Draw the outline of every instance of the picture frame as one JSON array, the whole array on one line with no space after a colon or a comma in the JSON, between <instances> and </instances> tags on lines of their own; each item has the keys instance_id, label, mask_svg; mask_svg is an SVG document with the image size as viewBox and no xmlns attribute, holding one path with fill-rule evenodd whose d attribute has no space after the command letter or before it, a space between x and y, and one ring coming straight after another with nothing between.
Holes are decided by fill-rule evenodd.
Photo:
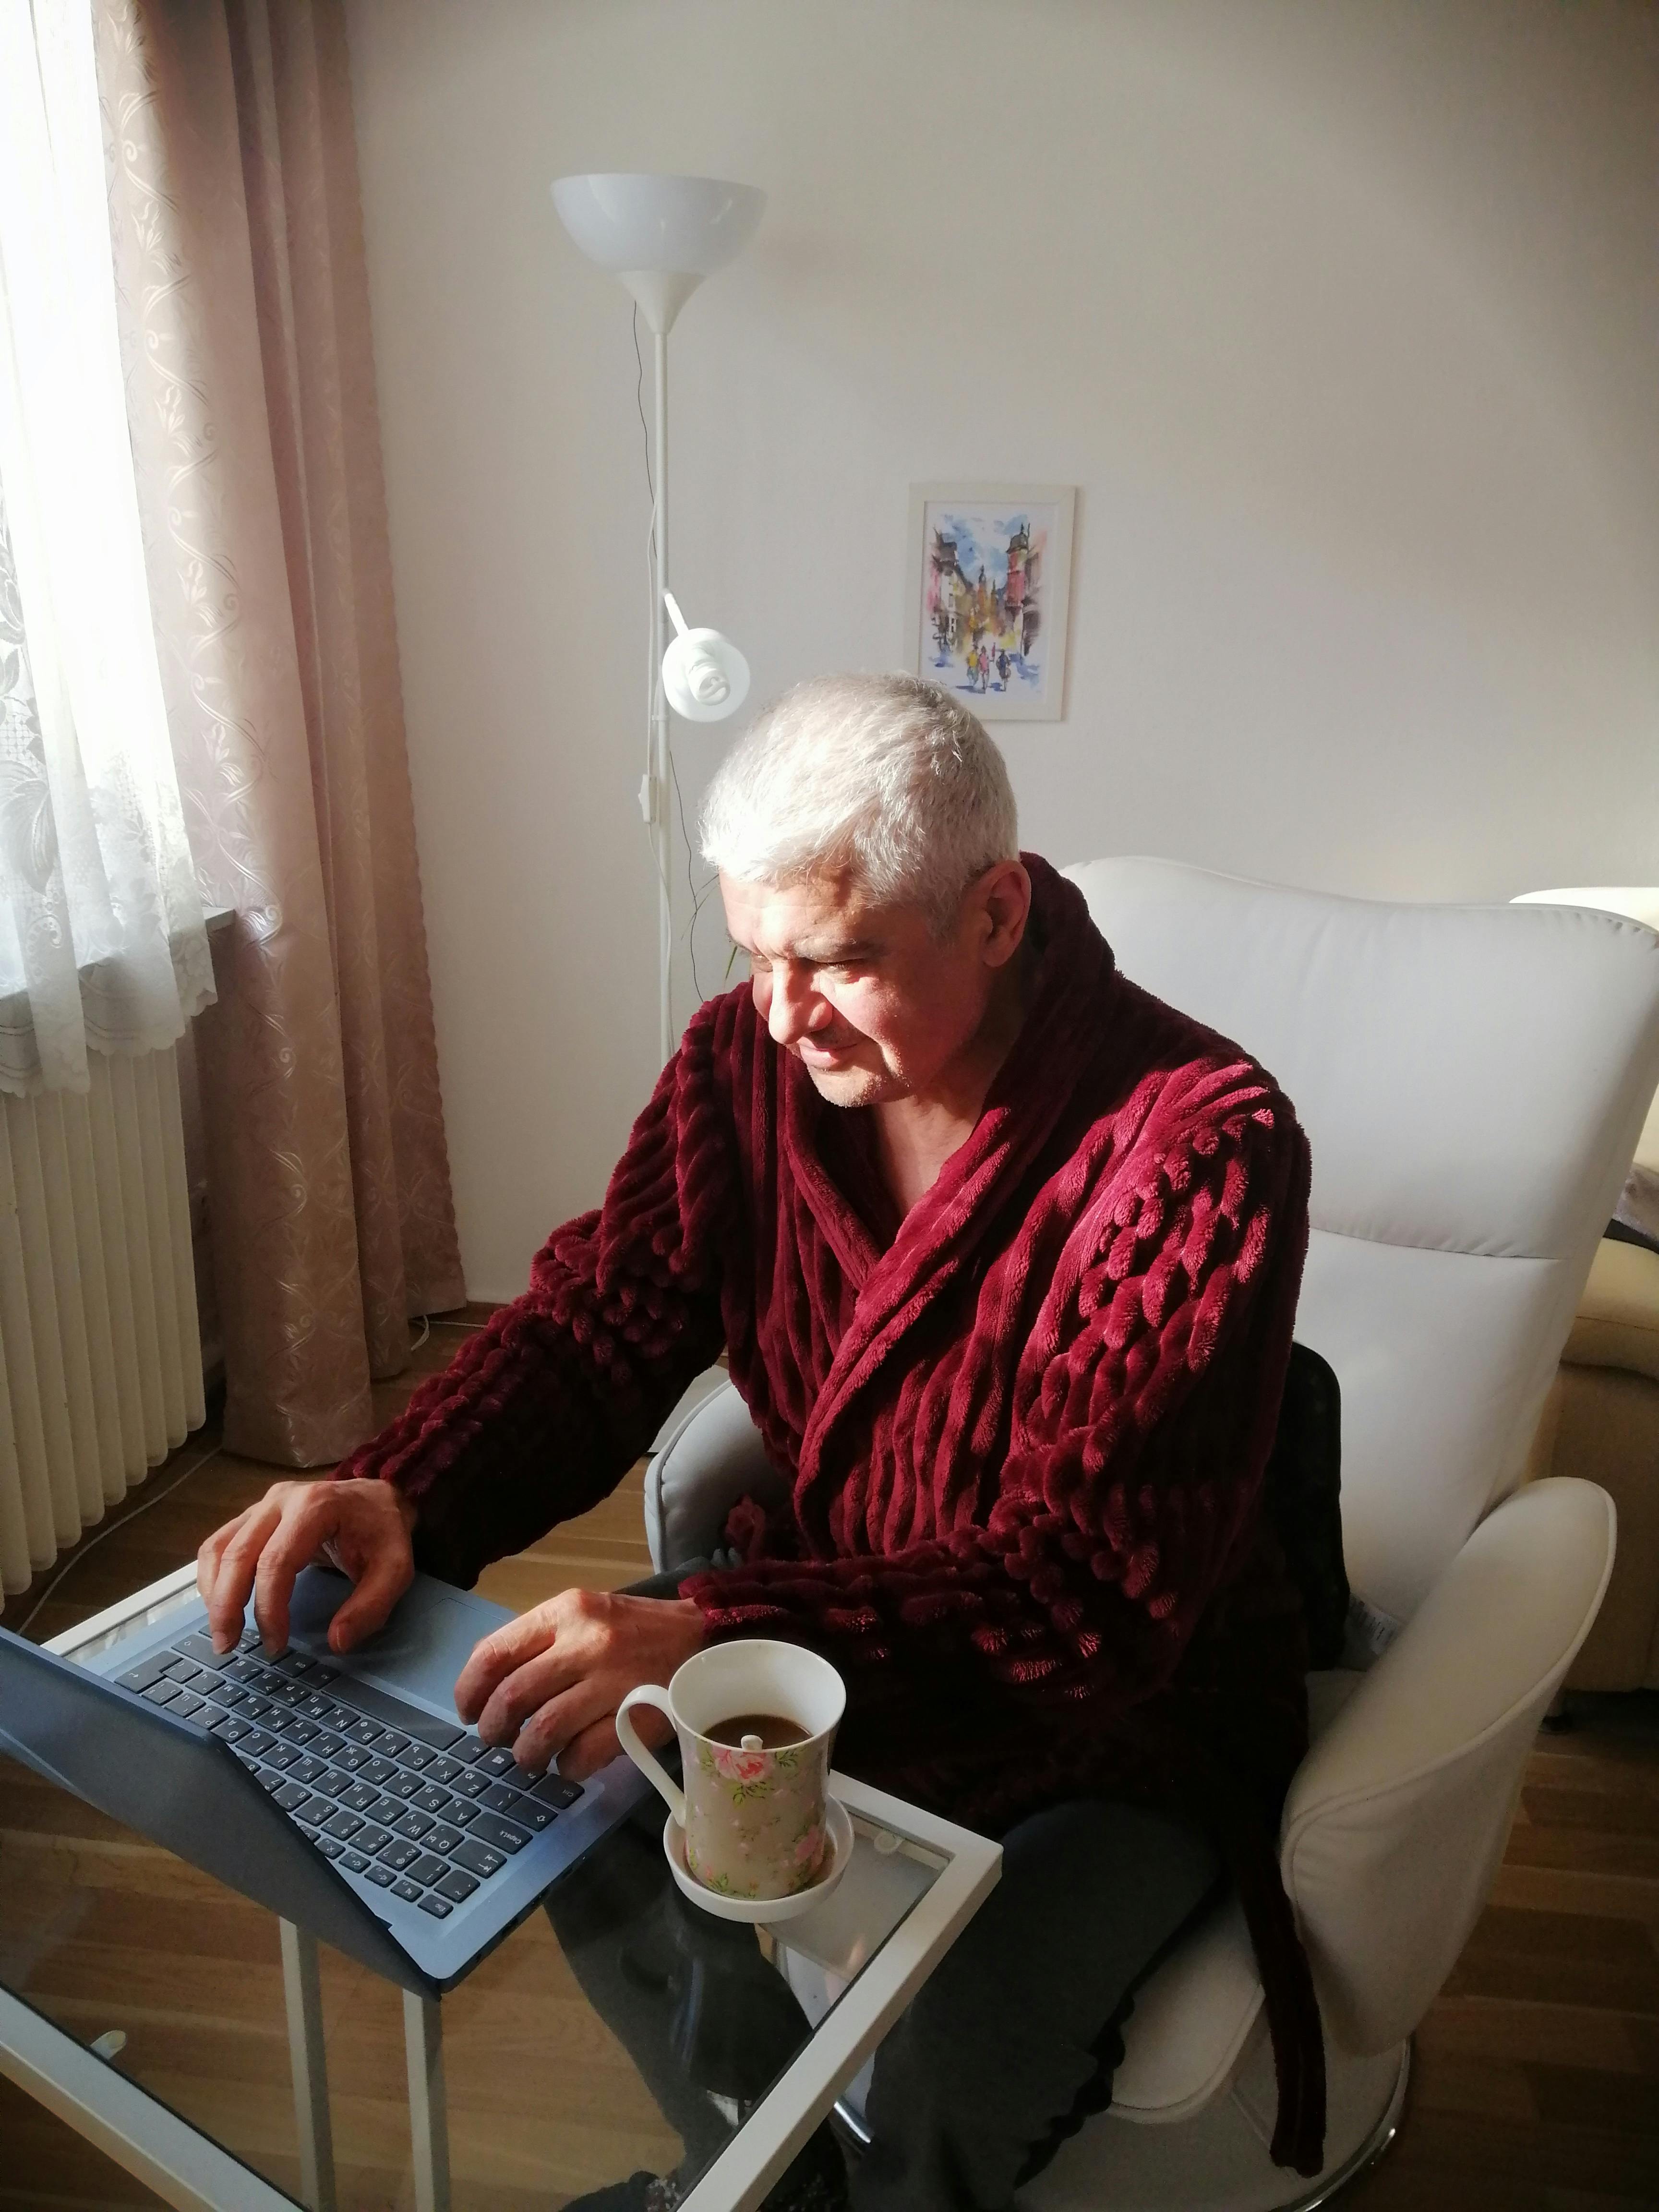
<instances>
[{"instance_id":1,"label":"picture frame","mask_svg":"<svg viewBox=\"0 0 1659 2212\"><path fill-rule=\"evenodd\" d=\"M1064 719L1068 618L1076 486L944 482L910 486L906 645L908 668L961 697L982 720L1058 721Z\"/></svg>"}]
</instances>

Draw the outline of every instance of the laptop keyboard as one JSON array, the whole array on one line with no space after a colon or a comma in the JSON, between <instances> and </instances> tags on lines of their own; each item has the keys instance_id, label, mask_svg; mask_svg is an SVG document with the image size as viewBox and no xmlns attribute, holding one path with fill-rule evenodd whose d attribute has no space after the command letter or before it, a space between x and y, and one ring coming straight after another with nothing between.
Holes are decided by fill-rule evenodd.
<instances>
[{"instance_id":1,"label":"laptop keyboard","mask_svg":"<svg viewBox=\"0 0 1659 2212\"><path fill-rule=\"evenodd\" d=\"M234 1651L218 1655L206 1633L193 1632L117 1678L124 1686L225 1741L303 1835L326 1857L404 1902L445 1920L581 1796L581 1787L551 1772L539 1778L525 1775L505 1748L487 1747L472 1733L295 1650L265 1660L257 1629L248 1629Z\"/></svg>"}]
</instances>

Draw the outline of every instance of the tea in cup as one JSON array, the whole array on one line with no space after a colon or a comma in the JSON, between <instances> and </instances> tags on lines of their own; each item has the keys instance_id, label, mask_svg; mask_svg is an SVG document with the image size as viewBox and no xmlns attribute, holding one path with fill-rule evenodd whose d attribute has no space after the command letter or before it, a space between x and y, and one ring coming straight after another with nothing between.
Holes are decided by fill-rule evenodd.
<instances>
[{"instance_id":1,"label":"tea in cup","mask_svg":"<svg viewBox=\"0 0 1659 2212\"><path fill-rule=\"evenodd\" d=\"M826 1815L829 1773L835 1733L845 1707L845 1690L836 1669L811 1652L786 1642L738 1640L712 1646L684 1662L667 1686L641 1685L623 1698L615 1723L623 1748L661 1794L684 1836L686 1868L698 1883L727 1898L757 1900L787 1898L813 1885L825 1872L830 1850ZM640 1739L629 1711L641 1703L663 1711L675 1727L682 1753L684 1787L678 1786Z\"/></svg>"}]
</instances>

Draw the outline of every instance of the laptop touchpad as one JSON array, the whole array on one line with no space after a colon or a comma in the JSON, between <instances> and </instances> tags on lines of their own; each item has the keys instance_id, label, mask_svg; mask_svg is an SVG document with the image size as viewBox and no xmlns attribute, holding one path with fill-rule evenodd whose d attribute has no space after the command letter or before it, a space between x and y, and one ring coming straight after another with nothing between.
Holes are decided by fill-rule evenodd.
<instances>
[{"instance_id":1,"label":"laptop touchpad","mask_svg":"<svg viewBox=\"0 0 1659 2212\"><path fill-rule=\"evenodd\" d=\"M345 1656L327 1650L327 1625L351 1588L349 1579L331 1569L314 1565L304 1570L295 1582L290 1612L290 1639L347 1674L359 1675L453 1714L453 1684L477 1641L514 1616L507 1609L428 1576L418 1576L384 1628Z\"/></svg>"}]
</instances>

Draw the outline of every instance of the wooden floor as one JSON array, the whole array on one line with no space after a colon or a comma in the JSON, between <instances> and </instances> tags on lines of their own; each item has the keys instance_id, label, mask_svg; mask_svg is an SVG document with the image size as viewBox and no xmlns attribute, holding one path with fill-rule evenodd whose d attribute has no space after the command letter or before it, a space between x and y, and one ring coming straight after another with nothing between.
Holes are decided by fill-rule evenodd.
<instances>
[{"instance_id":1,"label":"wooden floor","mask_svg":"<svg viewBox=\"0 0 1659 2212\"><path fill-rule=\"evenodd\" d=\"M1659 1696L1576 1700L1573 1731L1540 1739L1495 1895L1446 1989L1419 2030L1405 2127L1393 2151L1341 2199L1356 2212L1618 2212L1659 2206ZM124 2069L292 2190L297 2172L275 1923L95 1813L0 1761L0 1974L78 2035L125 2031ZM544 1923L533 1918L444 2005L457 2212L548 2212L632 2166L667 2169L679 2151L623 2053L582 2001ZM325 2003L343 2208L385 2212L410 2205L401 2028L395 1995L364 1970L325 1953ZM82 1540L81 1558L29 1630L48 1637L191 1556L204 1534L264 1492L272 1471L216 1452L128 1528L118 1525L214 1445L211 1430L192 1439L118 1511L106 1541ZM32 2102L0 2081L0 2212L81 2212L160 2202ZM485 1594L520 1609L572 1583L611 1587L647 1572L638 1469L604 1506L485 1575ZM380 1392L379 1412L389 1418L419 1374L447 1362L472 1316L435 1325L410 1376ZM6 1605L0 1621L16 1629L40 1596L39 1589Z\"/></svg>"}]
</instances>

